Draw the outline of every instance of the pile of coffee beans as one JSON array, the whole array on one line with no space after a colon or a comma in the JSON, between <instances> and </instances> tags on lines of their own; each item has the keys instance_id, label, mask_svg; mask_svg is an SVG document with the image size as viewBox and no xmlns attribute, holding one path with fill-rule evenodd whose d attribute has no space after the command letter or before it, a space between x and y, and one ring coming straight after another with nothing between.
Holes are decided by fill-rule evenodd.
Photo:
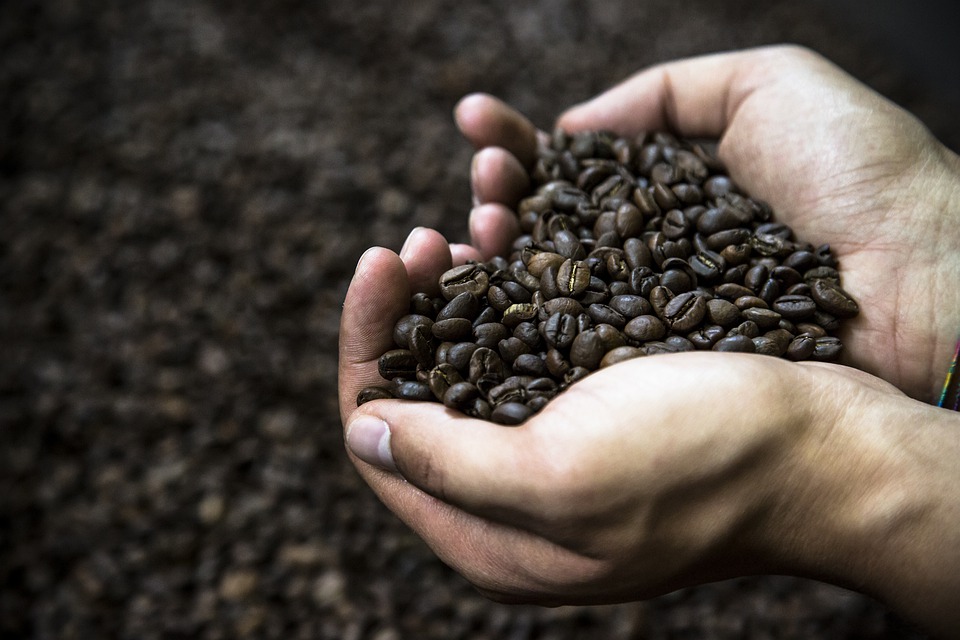
<instances>
[{"instance_id":1,"label":"pile of coffee beans","mask_svg":"<svg viewBox=\"0 0 960 640\"><path fill-rule=\"evenodd\" d=\"M637 357L696 350L757 353L796 360L833 360L843 345L834 335L841 319L856 316L859 305L841 288L837 264L828 245L815 246L797 239L789 226L773 220L770 206L743 193L725 172L711 145L682 140L668 133L648 133L629 140L607 132L557 132L541 148L531 177L534 190L517 208L521 230L509 256L456 267L440 276L440 298L414 293L408 313L396 323L393 336L397 347L380 357L379 370L390 386L364 388L357 404L381 398L437 401L471 416L505 424L520 424L567 387L595 370Z\"/></svg>"}]
</instances>

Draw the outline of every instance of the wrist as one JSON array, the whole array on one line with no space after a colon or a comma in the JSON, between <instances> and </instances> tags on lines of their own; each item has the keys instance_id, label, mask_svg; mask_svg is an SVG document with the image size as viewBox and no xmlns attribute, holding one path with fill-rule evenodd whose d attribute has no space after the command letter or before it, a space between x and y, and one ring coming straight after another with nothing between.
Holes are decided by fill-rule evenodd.
<instances>
[{"instance_id":1,"label":"wrist","mask_svg":"<svg viewBox=\"0 0 960 640\"><path fill-rule=\"evenodd\" d=\"M790 458L790 480L771 513L771 528L766 531L766 552L778 569L848 587L874 596L930 630L942 632L960 626L960 611L955 610L955 594L960 592L960 508L960 415L917 402L859 373L852 376L825 375L823 370L811 372L823 379L822 402L808 430L799 438Z\"/></svg>"}]
</instances>

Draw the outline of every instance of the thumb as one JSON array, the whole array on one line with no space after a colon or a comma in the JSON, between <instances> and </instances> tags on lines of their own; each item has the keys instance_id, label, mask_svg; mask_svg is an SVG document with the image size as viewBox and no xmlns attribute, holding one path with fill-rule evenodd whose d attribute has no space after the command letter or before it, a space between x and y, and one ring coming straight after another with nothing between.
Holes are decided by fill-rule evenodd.
<instances>
[{"instance_id":1,"label":"thumb","mask_svg":"<svg viewBox=\"0 0 960 640\"><path fill-rule=\"evenodd\" d=\"M356 411L347 425L346 444L351 453L364 462L402 475L407 481L440 500L476 515L510 521L510 514L522 514L532 504L537 504L541 483L535 479L546 477L546 466L533 443L531 431L523 427L507 427L468 417L432 403L377 401L363 405Z\"/></svg>"}]
</instances>

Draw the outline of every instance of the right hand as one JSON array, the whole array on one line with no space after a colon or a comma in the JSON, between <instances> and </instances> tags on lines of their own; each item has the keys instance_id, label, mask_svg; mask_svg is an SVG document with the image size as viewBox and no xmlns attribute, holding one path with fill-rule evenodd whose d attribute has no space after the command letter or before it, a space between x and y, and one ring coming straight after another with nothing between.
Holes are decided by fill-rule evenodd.
<instances>
[{"instance_id":1,"label":"right hand","mask_svg":"<svg viewBox=\"0 0 960 640\"><path fill-rule=\"evenodd\" d=\"M645 70L605 93L564 113L556 124L566 130L609 129L627 137L643 130L669 129L687 137L714 137L720 140L719 153L736 182L751 195L768 200L780 220L790 225L801 238L816 244L829 243L840 261L844 288L860 302L860 316L845 323L840 335L846 347L844 362L888 380L913 397L928 401L937 397L960 327L960 158L940 144L919 121L816 54L796 47L771 48L708 56L670 63ZM490 96L476 95L463 99L455 112L462 132L480 150L474 160L472 176L476 204L470 223L473 245L487 257L505 252L519 230L511 209L529 186L525 170L533 162L539 132L524 116Z\"/></svg>"}]
</instances>

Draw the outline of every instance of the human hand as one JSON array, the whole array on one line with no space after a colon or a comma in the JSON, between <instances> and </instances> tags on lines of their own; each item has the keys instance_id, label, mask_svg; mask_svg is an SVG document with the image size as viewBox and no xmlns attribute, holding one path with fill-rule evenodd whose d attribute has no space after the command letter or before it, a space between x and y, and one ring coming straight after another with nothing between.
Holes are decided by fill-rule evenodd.
<instances>
[{"instance_id":1,"label":"human hand","mask_svg":"<svg viewBox=\"0 0 960 640\"><path fill-rule=\"evenodd\" d=\"M393 322L406 312L410 290L434 281L454 261L445 239L433 231L416 230L398 256L385 249L370 249L363 257L346 298L341 326L340 403L348 447L356 467L380 498L447 562L488 596L501 601L548 604L597 603L646 598L688 585L753 573L786 573L816 577L867 591L936 630L960 626L951 603L960 564L956 482L960 481L957 416L909 399L878 378L841 366L726 353L685 353L633 360L599 371L572 386L521 426L509 428L466 417L437 403L379 400L356 407L355 394L378 379L377 358L391 342Z\"/></svg>"},{"instance_id":2,"label":"human hand","mask_svg":"<svg viewBox=\"0 0 960 640\"><path fill-rule=\"evenodd\" d=\"M719 137L719 154L733 177L749 194L769 201L779 219L813 244L829 243L840 260L844 287L860 302L860 316L843 324L844 362L888 380L912 396L927 401L937 398L960 325L960 159L940 144L914 117L887 101L815 54L795 47L776 47L669 63L644 71L591 101L566 111L557 124L569 131L606 128L627 136L646 130L670 129L686 137ZM510 209L528 186L524 168L532 161L537 133L532 123L505 105L487 96L470 96L457 107L457 120L466 136L480 149L474 160L472 175L477 206L470 220L473 244L486 256L504 252L519 229Z\"/></svg>"}]
</instances>

